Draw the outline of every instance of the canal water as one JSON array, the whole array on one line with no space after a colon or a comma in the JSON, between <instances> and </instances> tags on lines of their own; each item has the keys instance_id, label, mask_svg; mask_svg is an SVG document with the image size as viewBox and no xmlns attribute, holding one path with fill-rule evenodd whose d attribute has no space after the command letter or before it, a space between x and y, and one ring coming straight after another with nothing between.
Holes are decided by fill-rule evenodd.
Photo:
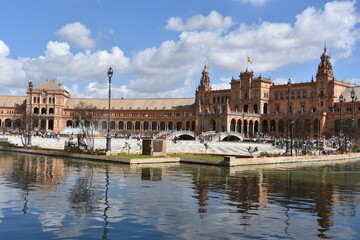
<instances>
[{"instance_id":1,"label":"canal water","mask_svg":"<svg viewBox=\"0 0 360 240\"><path fill-rule=\"evenodd\" d=\"M311 163L304 165L277 165L231 168L182 164L137 166L101 163L34 155L2 153L0 155L0 239L157 239L348 239L360 239L360 161L333 163L325 162L317 164Z\"/></svg>"}]
</instances>

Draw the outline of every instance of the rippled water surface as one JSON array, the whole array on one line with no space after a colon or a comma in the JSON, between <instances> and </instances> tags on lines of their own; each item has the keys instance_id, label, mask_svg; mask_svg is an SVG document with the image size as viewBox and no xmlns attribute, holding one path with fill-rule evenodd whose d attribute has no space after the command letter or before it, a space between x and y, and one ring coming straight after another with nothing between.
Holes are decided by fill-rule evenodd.
<instances>
[{"instance_id":1,"label":"rippled water surface","mask_svg":"<svg viewBox=\"0 0 360 240\"><path fill-rule=\"evenodd\" d=\"M360 189L360 161L298 165L279 165L229 168L192 165L162 165L134 166L88 162L42 156L0 153L0 239L128 239L132 238L145 239L332 239L359 239L360 231L360 215L359 211Z\"/></svg>"}]
</instances>

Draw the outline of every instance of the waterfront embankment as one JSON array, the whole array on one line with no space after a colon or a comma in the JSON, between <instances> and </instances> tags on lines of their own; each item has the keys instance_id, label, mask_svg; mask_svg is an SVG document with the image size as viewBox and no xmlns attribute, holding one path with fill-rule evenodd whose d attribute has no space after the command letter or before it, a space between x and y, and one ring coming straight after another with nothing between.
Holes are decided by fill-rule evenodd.
<instances>
[{"instance_id":1,"label":"waterfront embankment","mask_svg":"<svg viewBox=\"0 0 360 240\"><path fill-rule=\"evenodd\" d=\"M193 158L184 156L178 157L170 157L166 156L160 157L138 158L126 158L104 155L94 155L74 153L70 153L65 151L54 149L45 149L47 148L39 149L13 148L0 148L0 151L16 152L20 153L44 155L77 159L126 164L149 164L172 163L184 163L197 164L214 165L230 167L243 166L278 164L280 164L314 162L353 160L360 160L360 153L355 153L331 155L298 156L274 157L246 156L247 157L224 156L223 160L216 160L197 158Z\"/></svg>"}]
</instances>

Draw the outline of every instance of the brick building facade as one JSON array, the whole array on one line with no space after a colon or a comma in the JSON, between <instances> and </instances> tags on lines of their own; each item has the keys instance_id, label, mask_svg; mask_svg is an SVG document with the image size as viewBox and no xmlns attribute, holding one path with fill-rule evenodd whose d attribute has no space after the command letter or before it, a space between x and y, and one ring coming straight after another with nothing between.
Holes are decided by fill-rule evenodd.
<instances>
[{"instance_id":1,"label":"brick building facade","mask_svg":"<svg viewBox=\"0 0 360 240\"><path fill-rule=\"evenodd\" d=\"M360 95L360 88L352 84L337 81L333 73L330 57L325 47L320 59L315 79L308 82L278 85L274 85L270 78L266 78L262 76L255 77L253 72L248 70L241 72L238 79L231 79L229 89L221 90L212 90L209 73L205 65L194 98L150 99L111 99L111 117L110 128L113 133L140 133L146 135L153 135L160 132L185 130L199 134L212 131L221 132L244 137L251 137L258 133L281 137L286 137L290 126L304 134L311 137L317 137L326 131L339 131L339 124L340 118L345 122L351 121L355 124L360 125L357 114L360 110L360 104L357 97L351 99L351 91L354 91L356 97ZM71 98L69 93L63 89L61 84L54 81L47 81L33 89L27 88L26 97L10 96L0 96L0 126L4 129L16 129L26 126L31 112L32 124L31 128L47 131L61 131L67 127L77 127L79 123L75 117L75 110L79 103L83 103L89 106L96 106L98 119L96 125L100 132L106 132L108 115L108 99L81 99ZM340 94L344 96L344 101L340 104L339 99ZM340 108L344 111L340 117Z\"/></svg>"}]
</instances>

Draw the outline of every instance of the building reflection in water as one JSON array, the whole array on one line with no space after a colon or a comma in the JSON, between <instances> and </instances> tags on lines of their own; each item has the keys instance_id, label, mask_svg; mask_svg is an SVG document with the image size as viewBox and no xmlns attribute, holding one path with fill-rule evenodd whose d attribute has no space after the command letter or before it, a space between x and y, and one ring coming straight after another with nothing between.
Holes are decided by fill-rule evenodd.
<instances>
[{"instance_id":1,"label":"building reflection in water","mask_svg":"<svg viewBox=\"0 0 360 240\"><path fill-rule=\"evenodd\" d=\"M343 165L329 164L294 168L294 165L275 167L227 169L229 168L192 165L172 165L136 167L75 161L65 161L61 159L41 156L15 155L21 159L14 161L14 155L2 154L0 158L0 174L6 178L12 188L21 190L23 202L22 213L27 213L34 207L42 209L46 212L51 204L39 204L32 195L39 191L53 197L40 200L45 203L51 200L59 206L49 217L59 216L59 222L53 223L52 227L59 235L69 232L69 237L73 237L69 231L65 231L64 226L65 216L60 216L69 210L73 211L74 217L82 221L75 233L80 237L88 226L82 219L87 215L102 216L102 239L108 239L109 233L109 213L113 222L124 218L121 211L132 211L121 204L122 200L130 203L139 202L133 212L140 213L139 206L147 207L146 200L150 208L156 205L150 199L141 199L143 189L138 189L136 194L134 189L130 189L131 193L120 195L119 181L124 181L124 176L152 183L154 187L164 184L170 177L191 185L193 189L193 196L183 196L196 199L196 211L200 219L208 219L219 203L228 205L220 207L228 214L236 214L237 225L242 226L244 231L248 231L258 220L258 216L270 213L274 219L282 219L283 236L291 236L299 228L297 216L301 213L305 213L309 216L317 216L313 218L317 223L317 238L330 238L334 236L328 234L334 224L334 215L356 215L356 203L360 201L357 196L352 194L353 190L350 186L359 180L356 174L329 174L335 171L346 172L350 169L343 169ZM110 205L109 191L111 186L122 198L126 195L129 199L117 200ZM56 201L64 201L64 196L56 195L59 189L68 188L66 198L68 205L63 206ZM171 194L179 190L175 188L166 189L167 193L156 192L152 194ZM182 214L180 209L170 209L166 211L173 211L178 214ZM340 209L339 202L346 202ZM159 215L159 224L164 221ZM163 216L172 215L167 212ZM231 215L232 222L235 215ZM51 222L44 218L44 222ZM164 210L159 206L160 212ZM182 219L181 215L176 220ZM273 209L279 209L275 213Z\"/></svg>"}]
</instances>

